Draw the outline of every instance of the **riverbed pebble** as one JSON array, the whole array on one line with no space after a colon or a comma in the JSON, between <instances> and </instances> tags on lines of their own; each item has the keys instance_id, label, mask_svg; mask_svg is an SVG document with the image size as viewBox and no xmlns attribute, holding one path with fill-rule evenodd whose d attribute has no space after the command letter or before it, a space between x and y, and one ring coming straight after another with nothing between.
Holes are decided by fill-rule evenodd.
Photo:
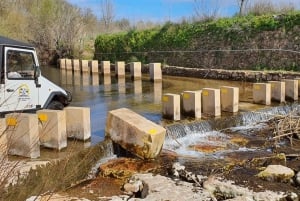
<instances>
[{"instance_id":1,"label":"riverbed pebble","mask_svg":"<svg viewBox=\"0 0 300 201\"><path fill-rule=\"evenodd\" d=\"M266 169L260 172L257 176L262 179L269 181L286 182L290 182L293 177L295 174L293 170L287 167L280 165L268 165Z\"/></svg>"}]
</instances>

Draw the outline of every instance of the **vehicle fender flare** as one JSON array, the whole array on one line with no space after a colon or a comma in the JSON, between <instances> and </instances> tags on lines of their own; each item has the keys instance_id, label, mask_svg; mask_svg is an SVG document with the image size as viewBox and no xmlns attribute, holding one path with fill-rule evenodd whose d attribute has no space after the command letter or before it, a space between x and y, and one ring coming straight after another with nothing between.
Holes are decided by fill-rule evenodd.
<instances>
[{"instance_id":1,"label":"vehicle fender flare","mask_svg":"<svg viewBox=\"0 0 300 201\"><path fill-rule=\"evenodd\" d=\"M52 91L48 98L43 107L43 108L47 108L52 101L55 100L60 102L65 106L67 106L69 104L68 97L63 93L58 91L54 91L53 93Z\"/></svg>"}]
</instances>

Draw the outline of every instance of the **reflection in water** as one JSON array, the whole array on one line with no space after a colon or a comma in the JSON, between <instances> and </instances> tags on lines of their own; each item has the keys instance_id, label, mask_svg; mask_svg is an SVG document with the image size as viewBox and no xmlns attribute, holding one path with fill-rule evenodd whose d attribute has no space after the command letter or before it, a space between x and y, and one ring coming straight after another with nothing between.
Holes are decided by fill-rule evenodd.
<instances>
[{"instance_id":1,"label":"reflection in water","mask_svg":"<svg viewBox=\"0 0 300 201\"><path fill-rule=\"evenodd\" d=\"M111 92L112 87L111 84L111 76L109 75L103 75L102 79L103 78L102 82L103 81L104 88L104 92Z\"/></svg>"},{"instance_id":2,"label":"reflection in water","mask_svg":"<svg viewBox=\"0 0 300 201\"><path fill-rule=\"evenodd\" d=\"M162 82L161 80L159 81L155 81L154 84L154 103L159 104L157 103L161 103L162 91Z\"/></svg>"},{"instance_id":3,"label":"reflection in water","mask_svg":"<svg viewBox=\"0 0 300 201\"><path fill-rule=\"evenodd\" d=\"M126 92L125 77L123 76L118 76L118 90L119 94L125 94Z\"/></svg>"},{"instance_id":4,"label":"reflection in water","mask_svg":"<svg viewBox=\"0 0 300 201\"><path fill-rule=\"evenodd\" d=\"M143 98L142 93L142 80L138 79L140 80L135 80L133 81L134 89L134 95L135 95L134 97L135 101L139 101L140 103L142 100L142 96Z\"/></svg>"},{"instance_id":5,"label":"reflection in water","mask_svg":"<svg viewBox=\"0 0 300 201\"><path fill-rule=\"evenodd\" d=\"M92 85L97 86L100 84L99 81L99 74L97 73L92 73Z\"/></svg>"},{"instance_id":6,"label":"reflection in water","mask_svg":"<svg viewBox=\"0 0 300 201\"><path fill-rule=\"evenodd\" d=\"M49 79L72 93L73 100L70 105L87 107L91 108L92 144L96 143L104 139L104 132L106 121L107 112L114 109L125 107L130 109L157 123L161 123L161 97L163 93L174 93L179 94L186 90L198 90L207 87L217 88L221 86L235 86L240 88L240 100L251 102L248 98L251 97L252 91L252 85L251 83L216 80L207 80L188 78L165 76L164 77L162 82L151 82L148 75L146 75L140 80L131 81L130 75L126 75L125 77L105 76L96 73L92 75L85 73L82 74L50 67L42 67L42 74Z\"/></svg>"},{"instance_id":7,"label":"reflection in water","mask_svg":"<svg viewBox=\"0 0 300 201\"><path fill-rule=\"evenodd\" d=\"M82 73L81 77L82 75L82 85L84 86L88 86L90 83L90 74L87 72L83 72L85 73Z\"/></svg>"},{"instance_id":8,"label":"reflection in water","mask_svg":"<svg viewBox=\"0 0 300 201\"><path fill-rule=\"evenodd\" d=\"M57 82L55 83L59 83L60 81L61 85L65 86L63 85L67 85L66 72L66 70L64 69L60 69L59 74L60 72L60 80ZM55 76L51 76L51 78L53 77L54 79ZM51 79L51 81L55 81L52 79Z\"/></svg>"},{"instance_id":9,"label":"reflection in water","mask_svg":"<svg viewBox=\"0 0 300 201\"><path fill-rule=\"evenodd\" d=\"M81 74L80 71L74 71L73 80L74 78L74 85L76 86L80 86L81 84L81 80L80 82L81 78Z\"/></svg>"}]
</instances>

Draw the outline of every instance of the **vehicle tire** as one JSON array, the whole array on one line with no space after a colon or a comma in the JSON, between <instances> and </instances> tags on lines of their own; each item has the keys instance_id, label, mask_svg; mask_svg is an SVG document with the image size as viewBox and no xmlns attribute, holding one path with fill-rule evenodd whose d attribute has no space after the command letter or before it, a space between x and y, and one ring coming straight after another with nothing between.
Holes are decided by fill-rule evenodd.
<instances>
[{"instance_id":1,"label":"vehicle tire","mask_svg":"<svg viewBox=\"0 0 300 201\"><path fill-rule=\"evenodd\" d=\"M47 109L58 110L63 110L64 109L64 105L60 102L55 100L51 102L50 103L47 108Z\"/></svg>"}]
</instances>

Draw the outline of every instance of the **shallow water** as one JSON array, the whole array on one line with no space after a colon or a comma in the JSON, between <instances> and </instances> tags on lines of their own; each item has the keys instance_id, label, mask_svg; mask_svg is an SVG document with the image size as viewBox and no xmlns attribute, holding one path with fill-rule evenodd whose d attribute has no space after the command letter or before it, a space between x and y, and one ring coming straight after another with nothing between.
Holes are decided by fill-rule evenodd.
<instances>
[{"instance_id":1,"label":"shallow water","mask_svg":"<svg viewBox=\"0 0 300 201\"><path fill-rule=\"evenodd\" d=\"M122 79L117 79L114 75L106 77L99 74L92 75L68 72L52 67L45 67L42 69L45 76L57 84L70 91L73 95L73 99L72 106L79 106L90 107L91 111L92 137L90 144L95 144L103 140L105 135L104 131L105 127L107 112L116 108L126 107L157 123L162 125L167 128L167 137L164 145L164 149L176 153L178 161L194 172L201 174L205 173L207 174L216 173L226 165L239 161L250 159L254 157L271 155L272 151L266 141L269 134L268 125L264 122L275 114L287 114L296 107L298 107L297 103L293 106L281 106L275 103L270 106L252 104L252 83L232 81L213 80L179 77L163 76L162 82L150 82L149 75L144 75L141 81L132 81L128 75ZM215 118L205 117L204 115L202 119L184 118L179 121L162 120L161 109L161 96L165 93L174 93L179 94L186 90L199 90L206 87L213 88L218 88L221 86L230 86L239 87L240 95L239 111L237 114L225 113L223 112L221 117ZM90 189L88 184L83 187L77 188L71 194L78 194L79 197L87 197L90 192L83 193ZM102 185L107 186L107 180ZM248 171L245 175L249 175Z\"/></svg>"},{"instance_id":2,"label":"shallow water","mask_svg":"<svg viewBox=\"0 0 300 201\"><path fill-rule=\"evenodd\" d=\"M90 107L91 111L92 136L91 140L92 144L102 141L105 135L104 131L105 127L107 112L118 108L126 107L159 124L172 123L172 121L166 121L162 119L161 110L161 96L165 93L175 93L179 94L186 90L199 90L206 87L215 88L222 86L232 86L239 87L240 92L241 110L249 110L246 108L258 108L263 107L251 104L252 83L243 82L199 79L179 77L163 76L162 82L150 82L150 75L143 75L142 80L132 81L128 75L124 78L118 80L115 76L113 71L111 76L105 76L98 74L91 75L87 74L74 73L53 67L42 67L42 74L49 79L60 86L71 92L73 96L72 106L79 106ZM183 119L182 122L192 120L194 119Z\"/></svg>"}]
</instances>

